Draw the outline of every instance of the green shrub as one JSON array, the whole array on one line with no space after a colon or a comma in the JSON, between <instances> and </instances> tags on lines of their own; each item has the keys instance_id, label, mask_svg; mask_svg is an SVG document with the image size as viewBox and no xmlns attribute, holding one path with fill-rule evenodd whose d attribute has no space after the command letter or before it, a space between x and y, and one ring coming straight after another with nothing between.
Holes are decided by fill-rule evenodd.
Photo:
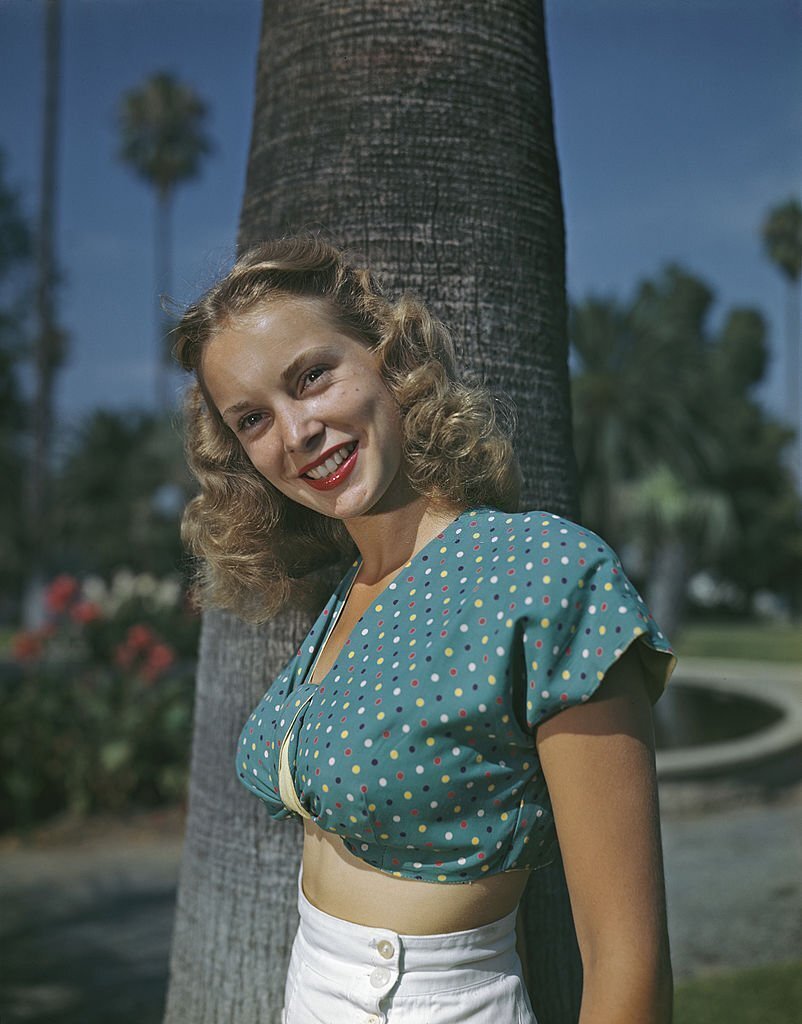
<instances>
[{"instance_id":1,"label":"green shrub","mask_svg":"<svg viewBox=\"0 0 802 1024\"><path fill-rule=\"evenodd\" d=\"M97 811L118 811L129 806L152 806L181 799L185 792L189 758L195 661L199 621L176 582L120 573L109 587L96 578L80 584L72 577L62 576L53 581L45 594L49 620L41 630L18 634L12 641L13 662L7 663L0 684L3 712L0 727L0 827L29 826L62 810L81 815Z\"/></svg>"}]
</instances>

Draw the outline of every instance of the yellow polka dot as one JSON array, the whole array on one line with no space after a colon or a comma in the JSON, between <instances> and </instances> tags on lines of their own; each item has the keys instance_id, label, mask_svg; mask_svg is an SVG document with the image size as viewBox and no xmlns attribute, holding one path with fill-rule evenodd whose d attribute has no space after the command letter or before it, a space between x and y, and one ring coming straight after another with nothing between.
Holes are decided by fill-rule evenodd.
<instances>
[{"instance_id":1,"label":"yellow polka dot","mask_svg":"<svg viewBox=\"0 0 802 1024\"><path fill-rule=\"evenodd\" d=\"M376 805L372 803L368 805L368 810L372 812L376 811Z\"/></svg>"},{"instance_id":2,"label":"yellow polka dot","mask_svg":"<svg viewBox=\"0 0 802 1024\"><path fill-rule=\"evenodd\" d=\"M393 749L390 751L390 755L391 759L397 759L399 756L398 750Z\"/></svg>"},{"instance_id":3,"label":"yellow polka dot","mask_svg":"<svg viewBox=\"0 0 802 1024\"><path fill-rule=\"evenodd\" d=\"M543 577L543 583L546 584L550 584L551 582L551 578L548 574Z\"/></svg>"},{"instance_id":4,"label":"yellow polka dot","mask_svg":"<svg viewBox=\"0 0 802 1024\"><path fill-rule=\"evenodd\" d=\"M445 655L449 657L453 656L453 649L447 646L444 650Z\"/></svg>"},{"instance_id":5,"label":"yellow polka dot","mask_svg":"<svg viewBox=\"0 0 802 1024\"><path fill-rule=\"evenodd\" d=\"M425 703L425 702L423 698L417 698L416 701L416 706L419 707L423 707Z\"/></svg>"},{"instance_id":6,"label":"yellow polka dot","mask_svg":"<svg viewBox=\"0 0 802 1024\"><path fill-rule=\"evenodd\" d=\"M475 607L479 608L483 606L483 601L480 599L475 599L474 604Z\"/></svg>"},{"instance_id":7,"label":"yellow polka dot","mask_svg":"<svg viewBox=\"0 0 802 1024\"><path fill-rule=\"evenodd\" d=\"M322 790L325 792L329 792L329 787L328 785L324 783L322 786Z\"/></svg>"},{"instance_id":8,"label":"yellow polka dot","mask_svg":"<svg viewBox=\"0 0 802 1024\"><path fill-rule=\"evenodd\" d=\"M550 624L550 620L547 618L543 618L540 624L543 629L548 628Z\"/></svg>"},{"instance_id":9,"label":"yellow polka dot","mask_svg":"<svg viewBox=\"0 0 802 1024\"><path fill-rule=\"evenodd\" d=\"M352 823L356 823L357 822L357 818L355 816L351 815L350 814L349 819Z\"/></svg>"},{"instance_id":10,"label":"yellow polka dot","mask_svg":"<svg viewBox=\"0 0 802 1024\"><path fill-rule=\"evenodd\" d=\"M385 840L389 839L389 835L385 833L381 833L379 837L380 839Z\"/></svg>"},{"instance_id":11,"label":"yellow polka dot","mask_svg":"<svg viewBox=\"0 0 802 1024\"><path fill-rule=\"evenodd\" d=\"M566 670L565 669L562 673L562 677L565 681L566 680L570 679L570 671Z\"/></svg>"},{"instance_id":12,"label":"yellow polka dot","mask_svg":"<svg viewBox=\"0 0 802 1024\"><path fill-rule=\"evenodd\" d=\"M454 692L455 696L460 697L463 695L463 690L460 688L455 688Z\"/></svg>"},{"instance_id":13,"label":"yellow polka dot","mask_svg":"<svg viewBox=\"0 0 802 1024\"><path fill-rule=\"evenodd\" d=\"M606 626L603 625L599 627L599 634L603 636L604 635L606 634Z\"/></svg>"},{"instance_id":14,"label":"yellow polka dot","mask_svg":"<svg viewBox=\"0 0 802 1024\"><path fill-rule=\"evenodd\" d=\"M377 612L381 612L383 610L383 606L381 604L377 604L375 607L375 609Z\"/></svg>"},{"instance_id":15,"label":"yellow polka dot","mask_svg":"<svg viewBox=\"0 0 802 1024\"><path fill-rule=\"evenodd\" d=\"M489 675L488 677L488 681L489 685L495 685L497 681L496 677L493 675Z\"/></svg>"},{"instance_id":16,"label":"yellow polka dot","mask_svg":"<svg viewBox=\"0 0 802 1024\"><path fill-rule=\"evenodd\" d=\"M443 775L441 778L441 782L445 784L449 782L451 777L447 775Z\"/></svg>"},{"instance_id":17,"label":"yellow polka dot","mask_svg":"<svg viewBox=\"0 0 802 1024\"><path fill-rule=\"evenodd\" d=\"M429 746L433 746L435 743L435 741L433 737L428 737L426 740L426 744Z\"/></svg>"},{"instance_id":18,"label":"yellow polka dot","mask_svg":"<svg viewBox=\"0 0 802 1024\"><path fill-rule=\"evenodd\" d=\"M341 738L345 739L348 735L348 730L345 730L341 731Z\"/></svg>"},{"instance_id":19,"label":"yellow polka dot","mask_svg":"<svg viewBox=\"0 0 802 1024\"><path fill-rule=\"evenodd\" d=\"M352 768L352 772L355 774L359 774L361 770L360 766L358 765L353 765Z\"/></svg>"},{"instance_id":20,"label":"yellow polka dot","mask_svg":"<svg viewBox=\"0 0 802 1024\"><path fill-rule=\"evenodd\" d=\"M427 831L427 826L423 824L419 825L418 830L419 832L423 833Z\"/></svg>"},{"instance_id":21,"label":"yellow polka dot","mask_svg":"<svg viewBox=\"0 0 802 1024\"><path fill-rule=\"evenodd\" d=\"M503 821L507 821L509 816L507 812L502 812L501 816L500 814L500 819Z\"/></svg>"},{"instance_id":22,"label":"yellow polka dot","mask_svg":"<svg viewBox=\"0 0 802 1024\"><path fill-rule=\"evenodd\" d=\"M443 874L439 874L437 877L438 881L445 882L447 876Z\"/></svg>"},{"instance_id":23,"label":"yellow polka dot","mask_svg":"<svg viewBox=\"0 0 802 1024\"><path fill-rule=\"evenodd\" d=\"M577 546L581 549L585 549L587 546L586 542L582 541L581 540Z\"/></svg>"},{"instance_id":24,"label":"yellow polka dot","mask_svg":"<svg viewBox=\"0 0 802 1024\"><path fill-rule=\"evenodd\" d=\"M385 712L379 712L377 715L377 720L379 720L379 721L383 720L385 716Z\"/></svg>"},{"instance_id":25,"label":"yellow polka dot","mask_svg":"<svg viewBox=\"0 0 802 1024\"><path fill-rule=\"evenodd\" d=\"M605 582L604 588L607 592L613 589L613 586L611 582L607 582L606 584Z\"/></svg>"},{"instance_id":26,"label":"yellow polka dot","mask_svg":"<svg viewBox=\"0 0 802 1024\"><path fill-rule=\"evenodd\" d=\"M474 836L471 841L472 845L478 845L480 841L479 838Z\"/></svg>"},{"instance_id":27,"label":"yellow polka dot","mask_svg":"<svg viewBox=\"0 0 802 1024\"><path fill-rule=\"evenodd\" d=\"M644 631L641 627L637 626L633 628L633 633L636 637L637 636L643 633Z\"/></svg>"},{"instance_id":28,"label":"yellow polka dot","mask_svg":"<svg viewBox=\"0 0 802 1024\"><path fill-rule=\"evenodd\" d=\"M412 798L412 793L409 791L405 791L403 795L404 795L404 798L408 800Z\"/></svg>"}]
</instances>

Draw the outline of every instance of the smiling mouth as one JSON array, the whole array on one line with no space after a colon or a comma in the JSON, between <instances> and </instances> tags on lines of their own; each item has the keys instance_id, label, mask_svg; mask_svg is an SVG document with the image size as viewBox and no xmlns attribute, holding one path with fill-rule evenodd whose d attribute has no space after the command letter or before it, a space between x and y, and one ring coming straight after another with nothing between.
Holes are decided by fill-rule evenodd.
<instances>
[{"instance_id":1,"label":"smiling mouth","mask_svg":"<svg viewBox=\"0 0 802 1024\"><path fill-rule=\"evenodd\" d=\"M344 445L331 455L327 460L306 473L302 474L304 478L315 481L321 481L334 474L353 452L359 442L354 441Z\"/></svg>"}]
</instances>

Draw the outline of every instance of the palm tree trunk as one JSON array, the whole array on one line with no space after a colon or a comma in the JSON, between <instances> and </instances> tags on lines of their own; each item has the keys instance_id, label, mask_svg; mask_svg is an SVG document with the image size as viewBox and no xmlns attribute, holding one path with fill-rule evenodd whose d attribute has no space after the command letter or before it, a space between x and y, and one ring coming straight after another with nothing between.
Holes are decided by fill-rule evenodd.
<instances>
[{"instance_id":1,"label":"palm tree trunk","mask_svg":"<svg viewBox=\"0 0 802 1024\"><path fill-rule=\"evenodd\" d=\"M34 354L35 372L35 397L33 403L33 447L30 476L28 484L29 574L26 588L24 617L29 627L40 625L43 614L41 598L43 587L49 529L49 499L53 426L53 389L55 372L62 356L62 339L56 323L55 304L56 277L55 242L59 109L61 11L60 0L48 0L45 10L45 70L39 222L37 237L37 331Z\"/></svg>"},{"instance_id":2,"label":"palm tree trunk","mask_svg":"<svg viewBox=\"0 0 802 1024\"><path fill-rule=\"evenodd\" d=\"M155 245L154 257L156 302L155 316L156 349L154 366L155 380L155 395L157 412L169 409L171 405L169 386L170 357L168 335L169 328L162 306L161 297L169 295L171 287L171 228L173 191L169 188L159 188L157 194L154 241Z\"/></svg>"},{"instance_id":3,"label":"palm tree trunk","mask_svg":"<svg viewBox=\"0 0 802 1024\"><path fill-rule=\"evenodd\" d=\"M264 11L254 123L239 244L315 225L361 252L383 276L391 293L409 286L455 329L465 365L514 397L520 414L517 441L525 482L522 505L577 516L568 388L563 221L541 3L519 0L432 5L419 0L365 0L357 5L315 0L266 0ZM188 825L176 917L166 1024L278 1022L291 940L297 924L294 889L301 849L301 829L269 820L233 777L233 749L242 722L288 655L312 623L287 613L258 631L223 613L205 615L199 672ZM525 896L532 1001L540 1024L568 1024L578 1018L581 972L562 867L558 864L535 873Z\"/></svg>"}]
</instances>

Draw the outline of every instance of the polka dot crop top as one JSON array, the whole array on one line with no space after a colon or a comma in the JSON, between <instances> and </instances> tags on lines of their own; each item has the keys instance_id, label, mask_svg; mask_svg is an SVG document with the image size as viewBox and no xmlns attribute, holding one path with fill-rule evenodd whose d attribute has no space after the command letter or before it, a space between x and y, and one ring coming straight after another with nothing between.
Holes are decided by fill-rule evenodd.
<instances>
[{"instance_id":1,"label":"polka dot crop top","mask_svg":"<svg viewBox=\"0 0 802 1024\"><path fill-rule=\"evenodd\" d=\"M358 621L331 668L317 686L304 683L344 603L362 560L358 558L343 578L300 647L273 682L243 728L236 753L237 774L246 787L262 799L275 820L298 814L340 837L348 851L374 867L398 877L441 883L462 883L507 870L542 867L555 857L556 836L550 801L534 741L536 727L556 713L589 699L610 667L636 640L651 703L658 699L675 667L676 657L611 548L594 533L557 515L538 511L510 513L484 506L464 511L412 557Z\"/></svg>"}]
</instances>

